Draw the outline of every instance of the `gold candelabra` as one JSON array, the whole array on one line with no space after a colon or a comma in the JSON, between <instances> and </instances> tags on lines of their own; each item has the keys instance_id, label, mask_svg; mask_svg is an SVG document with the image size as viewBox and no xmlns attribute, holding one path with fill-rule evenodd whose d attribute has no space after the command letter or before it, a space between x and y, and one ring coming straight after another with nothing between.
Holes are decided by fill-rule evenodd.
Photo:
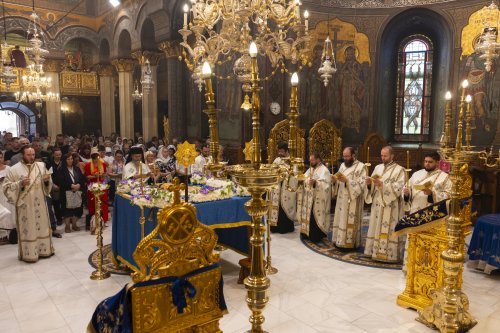
<instances>
[{"instance_id":1,"label":"gold candelabra","mask_svg":"<svg viewBox=\"0 0 500 333\"><path fill-rule=\"evenodd\" d=\"M281 168L277 165L261 163L260 128L260 100L259 96L260 90L257 63L257 56L258 50L256 44L252 43L250 47L252 70L251 78L252 82L252 122L253 132L251 164L236 165L227 167L228 172L237 184L247 189L251 195L251 199L244 205L252 220L252 234L250 238L251 248L251 262L250 273L244 283L247 290L247 304L251 312L250 320L251 328L248 332L257 333L264 332L262 326L264 322L263 311L268 301L267 290L270 285L270 281L266 274L264 266L264 253L263 248L265 227L262 222L262 217L268 212L268 203L262 198L265 193L279 182L280 178Z\"/></svg>"},{"instance_id":2,"label":"gold candelabra","mask_svg":"<svg viewBox=\"0 0 500 333\"><path fill-rule=\"evenodd\" d=\"M470 95L466 96L466 90L469 82L465 79L462 83L462 91L458 116L457 133L454 147L451 147L451 93L447 92L445 97L446 101L444 127L440 153L443 159L451 164L450 178L452 182L452 187L450 195L451 202L450 214L446 221L446 226L448 242L448 248L441 253L444 275L443 287L434 291L431 296L433 304L419 312L417 320L444 333L466 332L478 323L468 311L469 303L467 295L463 292L457 282L462 280L464 254L460 247L464 242L463 219L460 215L460 188L463 184L463 174L468 172L468 163L473 160L479 158L486 166L493 167L500 164L500 157L495 159L493 164L488 162L493 158L493 149L489 153L485 151L477 152L472 150L471 137ZM465 147L463 143L463 123L465 119ZM466 106L467 111L464 120L464 110Z\"/></svg>"},{"instance_id":3,"label":"gold candelabra","mask_svg":"<svg viewBox=\"0 0 500 333\"><path fill-rule=\"evenodd\" d=\"M98 182L98 186L94 189L92 191L95 201L95 212L94 216L96 225L97 251L97 269L91 273L90 279L95 280L102 280L110 277L110 273L103 267L103 256L102 251L103 243L101 217L101 200L102 192L100 188L101 184Z\"/></svg>"},{"instance_id":4,"label":"gold candelabra","mask_svg":"<svg viewBox=\"0 0 500 333\"><path fill-rule=\"evenodd\" d=\"M211 78L212 72L209 62L204 62L202 70L202 77L205 81L206 95L205 93L207 108L203 112L208 115L209 120L210 142L210 147L211 161L205 165L205 169L212 173L214 177L225 176L221 172L224 168L226 164L219 162L219 147L218 124L218 119L217 117L220 110L215 108L215 95L213 91Z\"/></svg>"}]
</instances>

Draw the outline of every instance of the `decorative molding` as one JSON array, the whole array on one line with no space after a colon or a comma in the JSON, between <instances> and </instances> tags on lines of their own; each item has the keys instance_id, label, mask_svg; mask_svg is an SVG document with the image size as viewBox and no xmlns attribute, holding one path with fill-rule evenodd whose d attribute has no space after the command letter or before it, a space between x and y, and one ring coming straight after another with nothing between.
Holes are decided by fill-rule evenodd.
<instances>
[{"instance_id":1,"label":"decorative molding","mask_svg":"<svg viewBox=\"0 0 500 333\"><path fill-rule=\"evenodd\" d=\"M115 59L112 61L112 65L115 66L116 70L119 72L131 72L133 71L136 64L136 61L132 59Z\"/></svg>"},{"instance_id":2,"label":"decorative molding","mask_svg":"<svg viewBox=\"0 0 500 333\"><path fill-rule=\"evenodd\" d=\"M332 7L353 8L386 8L405 7L427 5L445 3L451 2L455 2L458 0L392 0L394 1L372 0L320 0L320 6ZM313 2L317 3L316 1Z\"/></svg>"},{"instance_id":3,"label":"decorative molding","mask_svg":"<svg viewBox=\"0 0 500 333\"><path fill-rule=\"evenodd\" d=\"M164 52L167 59L172 58L176 58L180 57L182 53L182 49L178 41L164 41L159 44L159 49Z\"/></svg>"},{"instance_id":4,"label":"decorative molding","mask_svg":"<svg viewBox=\"0 0 500 333\"><path fill-rule=\"evenodd\" d=\"M97 72L84 72L62 71L60 74L60 88L62 96L63 95L94 96L98 96L100 94L99 90Z\"/></svg>"},{"instance_id":5,"label":"decorative molding","mask_svg":"<svg viewBox=\"0 0 500 333\"><path fill-rule=\"evenodd\" d=\"M95 66L94 67L99 76L101 76L106 77L113 76L114 72L114 68L113 65L107 64L98 64Z\"/></svg>"},{"instance_id":6,"label":"decorative molding","mask_svg":"<svg viewBox=\"0 0 500 333\"><path fill-rule=\"evenodd\" d=\"M142 65L147 61L145 60L149 60L151 66L157 66L160 60L163 56L164 55L162 52L148 51L143 51L139 50L132 53L132 57L138 61L140 65Z\"/></svg>"}]
</instances>

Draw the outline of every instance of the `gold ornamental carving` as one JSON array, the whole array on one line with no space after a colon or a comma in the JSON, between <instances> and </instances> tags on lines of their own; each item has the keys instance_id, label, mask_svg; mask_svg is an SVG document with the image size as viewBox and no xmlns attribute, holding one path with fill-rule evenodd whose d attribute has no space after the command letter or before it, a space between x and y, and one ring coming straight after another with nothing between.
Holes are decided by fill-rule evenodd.
<instances>
[{"instance_id":1,"label":"gold ornamental carving","mask_svg":"<svg viewBox=\"0 0 500 333\"><path fill-rule=\"evenodd\" d=\"M151 51L140 51L140 50L132 53L132 57L137 60L140 65L144 65L148 59L151 66L157 66L161 58L163 57L163 53L159 52Z\"/></svg>"},{"instance_id":2,"label":"gold ornamental carving","mask_svg":"<svg viewBox=\"0 0 500 333\"><path fill-rule=\"evenodd\" d=\"M95 66L95 69L99 76L110 77L108 76L113 76L114 72L114 68L112 65L108 64L99 64Z\"/></svg>"},{"instance_id":3,"label":"gold ornamental carving","mask_svg":"<svg viewBox=\"0 0 500 333\"><path fill-rule=\"evenodd\" d=\"M60 90L62 95L92 96L97 96L100 94L98 82L98 77L96 72L84 72L62 71L60 74Z\"/></svg>"},{"instance_id":4,"label":"gold ornamental carving","mask_svg":"<svg viewBox=\"0 0 500 333\"><path fill-rule=\"evenodd\" d=\"M23 75L27 75L28 71L28 70L24 68L14 67L12 69L13 73L17 76L14 82L10 84L10 88L8 90L3 78L0 78L0 91L5 92L9 90L12 91L16 91L20 90L22 81L22 77Z\"/></svg>"},{"instance_id":5,"label":"gold ornamental carving","mask_svg":"<svg viewBox=\"0 0 500 333\"><path fill-rule=\"evenodd\" d=\"M133 71L136 64L136 61L132 59L128 59L124 58L122 59L115 59L112 61L112 65L115 66L116 70L119 72L131 72Z\"/></svg>"},{"instance_id":6,"label":"gold ornamental carving","mask_svg":"<svg viewBox=\"0 0 500 333\"><path fill-rule=\"evenodd\" d=\"M178 42L176 41L165 41L160 43L159 48L162 52L163 51L167 59L170 58L177 58L181 56L182 54L182 49Z\"/></svg>"}]
</instances>

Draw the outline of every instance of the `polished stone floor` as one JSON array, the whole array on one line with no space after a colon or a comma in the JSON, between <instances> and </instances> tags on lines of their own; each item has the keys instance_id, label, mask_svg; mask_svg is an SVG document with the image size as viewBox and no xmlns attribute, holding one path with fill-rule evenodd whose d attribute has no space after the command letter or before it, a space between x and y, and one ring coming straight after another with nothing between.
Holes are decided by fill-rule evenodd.
<instances>
[{"instance_id":1,"label":"polished stone floor","mask_svg":"<svg viewBox=\"0 0 500 333\"><path fill-rule=\"evenodd\" d=\"M415 321L416 312L396 306L395 298L404 288L403 272L358 266L336 261L312 252L301 243L296 232L291 234L274 236L272 244L273 265L279 269L278 274L271 276L270 301L265 310L266 321L264 326L269 332L298 333L318 332L381 333L424 333L433 331ZM95 248L95 237L81 231L63 235L62 239L54 239L56 255L33 264L27 264L17 260L17 247L13 245L0 245L0 332L84 333L95 306L102 299L113 294L129 281L129 276L114 275L105 281L91 281L89 276L93 269L88 263L88 256ZM471 312L480 322L471 332L499 332L500 322L500 276L488 276L466 268L464 275L464 291L469 295ZM225 333L243 332L250 327L248 321L249 312L245 303L245 288L237 283L239 255L227 249L222 253L226 301L230 312L221 320L221 328ZM104 244L111 243L111 227L104 231Z\"/></svg>"}]
</instances>

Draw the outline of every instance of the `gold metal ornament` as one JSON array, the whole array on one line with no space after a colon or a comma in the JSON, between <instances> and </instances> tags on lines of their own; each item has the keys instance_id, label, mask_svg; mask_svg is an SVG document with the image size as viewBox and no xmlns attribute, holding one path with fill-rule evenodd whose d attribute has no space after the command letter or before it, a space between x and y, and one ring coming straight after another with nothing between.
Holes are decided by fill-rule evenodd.
<instances>
[{"instance_id":1,"label":"gold metal ornament","mask_svg":"<svg viewBox=\"0 0 500 333\"><path fill-rule=\"evenodd\" d=\"M246 189L251 195L251 199L244 205L252 220L251 230L252 234L250 239L251 247L251 262L250 273L244 282L247 292L247 304L251 312L250 320L251 328L248 332L257 333L264 332L262 326L264 322L263 311L268 301L267 290L270 285L270 281L266 274L264 263L264 253L263 248L265 228L262 223L263 216L267 213L269 206L262 196L281 180L279 165L261 164L260 125L260 90L257 63L257 58L258 51L256 45L252 43L250 47L250 52L252 67L251 79L252 85L252 119L253 135L251 164L236 165L227 167L228 172L236 183Z\"/></svg>"},{"instance_id":2,"label":"gold metal ornament","mask_svg":"<svg viewBox=\"0 0 500 333\"><path fill-rule=\"evenodd\" d=\"M103 267L103 256L102 252L103 244L102 230L101 217L101 200L102 192L99 188L95 188L97 189L92 191L95 201L95 212L94 217L96 225L97 250L97 269L91 273L90 279L95 280L102 280L110 277L110 273Z\"/></svg>"},{"instance_id":3,"label":"gold metal ornament","mask_svg":"<svg viewBox=\"0 0 500 333\"><path fill-rule=\"evenodd\" d=\"M195 163L195 160L198 155L195 144L191 144L187 141L182 142L184 143L178 144L177 149L175 155L178 162L180 164L187 168L191 165Z\"/></svg>"},{"instance_id":4,"label":"gold metal ornament","mask_svg":"<svg viewBox=\"0 0 500 333\"><path fill-rule=\"evenodd\" d=\"M252 159L252 152L253 140L249 140L251 141L245 143L245 147L243 151L244 153L244 157L245 161L251 161Z\"/></svg>"}]
</instances>

